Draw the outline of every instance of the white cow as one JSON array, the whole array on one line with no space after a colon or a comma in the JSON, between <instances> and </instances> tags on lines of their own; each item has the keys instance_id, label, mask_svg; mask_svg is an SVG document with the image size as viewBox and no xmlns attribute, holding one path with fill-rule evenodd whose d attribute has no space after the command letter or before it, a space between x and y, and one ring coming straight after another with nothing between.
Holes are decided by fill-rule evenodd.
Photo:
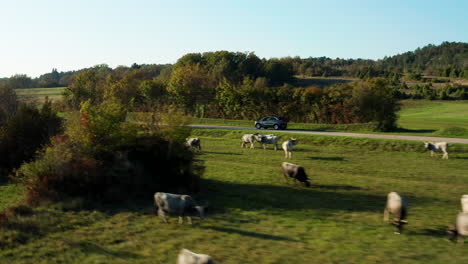
<instances>
[{"instance_id":1,"label":"white cow","mask_svg":"<svg viewBox=\"0 0 468 264\"><path fill-rule=\"evenodd\" d=\"M182 249L179 254L178 257L177 264L214 264L214 260L209 255L203 254L198 254L193 252L186 249Z\"/></svg>"},{"instance_id":2,"label":"white cow","mask_svg":"<svg viewBox=\"0 0 468 264\"><path fill-rule=\"evenodd\" d=\"M452 240L458 239L459 236L468 237L468 213L459 213L457 217L455 225L453 225L448 228L448 232L450 235L449 239Z\"/></svg>"},{"instance_id":3,"label":"white cow","mask_svg":"<svg viewBox=\"0 0 468 264\"><path fill-rule=\"evenodd\" d=\"M402 232L403 224L407 223L406 219L407 213L407 204L404 198L401 197L398 193L394 192L390 192L387 196L387 200L386 205L384 212L384 221L388 222L389 221L389 217L390 213L393 217L393 222L391 223L397 227L397 232L395 232L399 234Z\"/></svg>"},{"instance_id":4,"label":"white cow","mask_svg":"<svg viewBox=\"0 0 468 264\"><path fill-rule=\"evenodd\" d=\"M429 150L431 153L431 157L433 157L435 152L439 153L443 153L442 159L448 159L448 146L447 142L439 142L435 143L431 142L424 142L425 149Z\"/></svg>"},{"instance_id":5,"label":"white cow","mask_svg":"<svg viewBox=\"0 0 468 264\"><path fill-rule=\"evenodd\" d=\"M264 135L260 136L260 142L262 145L264 150L265 148L266 150L266 145L269 144L273 144L274 149L276 152L277 148L278 137L272 134L269 135Z\"/></svg>"},{"instance_id":6,"label":"white cow","mask_svg":"<svg viewBox=\"0 0 468 264\"><path fill-rule=\"evenodd\" d=\"M201 151L201 143L199 138L188 138L186 142L186 144L189 148L190 147L200 150L198 151Z\"/></svg>"},{"instance_id":7,"label":"white cow","mask_svg":"<svg viewBox=\"0 0 468 264\"><path fill-rule=\"evenodd\" d=\"M468 195L462 195L461 200L462 212L464 213L468 213Z\"/></svg>"},{"instance_id":8,"label":"white cow","mask_svg":"<svg viewBox=\"0 0 468 264\"><path fill-rule=\"evenodd\" d=\"M156 207L158 216L167 224L166 214L179 216L179 224L183 224L183 216L187 217L188 222L192 224L191 216L198 216L202 219L206 218L205 217L204 212L204 207L200 206L197 206L193 198L188 195L182 195L159 192L156 192L154 196L155 205Z\"/></svg>"},{"instance_id":9,"label":"white cow","mask_svg":"<svg viewBox=\"0 0 468 264\"><path fill-rule=\"evenodd\" d=\"M255 140L261 142L261 135L260 135L257 133L253 134L246 134L242 136L241 141L241 147L245 147L249 144L250 144L250 148L254 149L254 144Z\"/></svg>"},{"instance_id":10,"label":"white cow","mask_svg":"<svg viewBox=\"0 0 468 264\"><path fill-rule=\"evenodd\" d=\"M290 138L290 140L288 140L282 143L282 147L285 153L285 158L289 158L291 159L293 147L297 144L297 140L293 138Z\"/></svg>"}]
</instances>

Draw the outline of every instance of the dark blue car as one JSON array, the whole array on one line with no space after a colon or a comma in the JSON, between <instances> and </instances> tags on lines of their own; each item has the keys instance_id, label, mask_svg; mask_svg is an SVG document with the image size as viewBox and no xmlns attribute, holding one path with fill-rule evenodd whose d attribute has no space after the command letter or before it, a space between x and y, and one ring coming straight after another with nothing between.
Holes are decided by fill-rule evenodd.
<instances>
[{"instance_id":1,"label":"dark blue car","mask_svg":"<svg viewBox=\"0 0 468 264\"><path fill-rule=\"evenodd\" d=\"M273 128L277 130L280 129L286 129L287 127L287 122L283 119L279 117L273 116L268 116L255 121L255 127L258 129L265 128Z\"/></svg>"}]
</instances>

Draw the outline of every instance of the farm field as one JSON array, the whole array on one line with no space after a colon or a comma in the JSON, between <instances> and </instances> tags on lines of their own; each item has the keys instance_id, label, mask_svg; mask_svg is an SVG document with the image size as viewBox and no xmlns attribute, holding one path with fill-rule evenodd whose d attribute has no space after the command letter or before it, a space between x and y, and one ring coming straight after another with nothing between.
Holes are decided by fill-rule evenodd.
<instances>
[{"instance_id":1,"label":"farm field","mask_svg":"<svg viewBox=\"0 0 468 264\"><path fill-rule=\"evenodd\" d=\"M291 162L303 165L311 178L312 188L304 188L285 181L278 166L285 160L282 151L273 151L271 145L265 151L257 145L255 149L240 149L241 131L194 129L192 134L201 138L203 151L196 158L206 167L201 192L194 197L202 204L208 203L207 219L201 221L195 218L193 226L177 224L177 218L171 218L171 224L164 224L152 214L152 198L138 203L123 202L120 207L100 205L92 209L83 209L78 202L68 202L35 209L31 216L20 217L17 228L31 230L31 234L16 246L0 250L0 263L175 263L177 253L183 247L213 256L218 263L468 263L467 247L446 241L445 227L453 222L460 207L459 197L468 190L468 151L466 146L456 145L448 160L433 158L423 151L419 143L387 140L342 138L298 135L299 144L293 154ZM395 235L393 226L382 222L386 193L396 191L407 197L409 205L408 225L402 235Z\"/></svg>"},{"instance_id":2,"label":"farm field","mask_svg":"<svg viewBox=\"0 0 468 264\"><path fill-rule=\"evenodd\" d=\"M52 88L39 88L19 89L15 89L16 93L17 93L18 97L21 101L28 102L34 101L38 102L42 102L44 101L46 96L50 99L54 100L58 100L62 98L62 94L65 87L56 87Z\"/></svg>"}]
</instances>

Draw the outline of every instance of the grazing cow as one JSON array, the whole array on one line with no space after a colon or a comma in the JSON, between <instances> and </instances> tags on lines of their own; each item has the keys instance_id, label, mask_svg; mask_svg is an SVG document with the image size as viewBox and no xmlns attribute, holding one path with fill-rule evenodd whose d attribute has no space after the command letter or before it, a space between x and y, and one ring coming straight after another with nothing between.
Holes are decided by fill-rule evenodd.
<instances>
[{"instance_id":1,"label":"grazing cow","mask_svg":"<svg viewBox=\"0 0 468 264\"><path fill-rule=\"evenodd\" d=\"M197 206L194 200L188 195L182 195L159 192L155 192L154 199L156 208L158 216L167 224L166 214L179 216L179 224L183 224L183 217L185 216L190 224L192 223L191 216L198 216L202 219L205 219L204 212L204 207Z\"/></svg>"},{"instance_id":2,"label":"grazing cow","mask_svg":"<svg viewBox=\"0 0 468 264\"><path fill-rule=\"evenodd\" d=\"M468 195L462 195L461 200L462 212L464 213L468 213Z\"/></svg>"},{"instance_id":3,"label":"grazing cow","mask_svg":"<svg viewBox=\"0 0 468 264\"><path fill-rule=\"evenodd\" d=\"M393 220L392 224L396 226L397 230L398 231L394 233L400 234L401 233L403 228L403 224L407 224L406 218L407 214L407 204L404 198L401 197L398 193L394 192L390 192L387 196L387 201L386 206L384 212L384 221L388 222L389 220L389 215L392 214L393 216Z\"/></svg>"},{"instance_id":4,"label":"grazing cow","mask_svg":"<svg viewBox=\"0 0 468 264\"><path fill-rule=\"evenodd\" d=\"M293 138L290 138L290 140L288 140L282 143L282 147L285 153L285 158L289 158L288 157L291 159L293 147L297 144L297 140Z\"/></svg>"},{"instance_id":5,"label":"grazing cow","mask_svg":"<svg viewBox=\"0 0 468 264\"><path fill-rule=\"evenodd\" d=\"M250 148L254 149L254 144L255 140L261 142L261 138L262 136L257 133L253 134L246 134L242 136L241 141L241 147L246 147L248 143L249 145L250 143Z\"/></svg>"},{"instance_id":6,"label":"grazing cow","mask_svg":"<svg viewBox=\"0 0 468 264\"><path fill-rule=\"evenodd\" d=\"M440 142L434 143L428 142L424 142L425 149L429 150L431 153L431 157L433 157L435 152L439 153L443 153L442 159L448 159L448 146L447 142Z\"/></svg>"},{"instance_id":7,"label":"grazing cow","mask_svg":"<svg viewBox=\"0 0 468 264\"><path fill-rule=\"evenodd\" d=\"M309 187L311 185L308 178L304 168L302 166L286 162L283 162L281 166L283 173L284 176L287 182L288 177L292 178L296 181L298 181L304 184L304 186Z\"/></svg>"},{"instance_id":8,"label":"grazing cow","mask_svg":"<svg viewBox=\"0 0 468 264\"><path fill-rule=\"evenodd\" d=\"M178 257L177 264L214 264L214 260L209 255L203 254L198 254L193 252L186 249L182 249L179 254Z\"/></svg>"},{"instance_id":9,"label":"grazing cow","mask_svg":"<svg viewBox=\"0 0 468 264\"><path fill-rule=\"evenodd\" d=\"M200 152L201 150L201 143L199 138L188 138L186 142L186 145L193 148L198 149Z\"/></svg>"},{"instance_id":10,"label":"grazing cow","mask_svg":"<svg viewBox=\"0 0 468 264\"><path fill-rule=\"evenodd\" d=\"M268 135L259 136L261 137L261 139L260 143L261 143L263 147L263 149L266 149L266 145L269 144L273 144L274 149L276 152L277 148L278 137L272 134Z\"/></svg>"},{"instance_id":11,"label":"grazing cow","mask_svg":"<svg viewBox=\"0 0 468 264\"><path fill-rule=\"evenodd\" d=\"M449 237L450 240L454 241L460 237L460 236L464 237L468 237L468 213L459 213L457 217L455 225L451 225L448 229Z\"/></svg>"}]
</instances>

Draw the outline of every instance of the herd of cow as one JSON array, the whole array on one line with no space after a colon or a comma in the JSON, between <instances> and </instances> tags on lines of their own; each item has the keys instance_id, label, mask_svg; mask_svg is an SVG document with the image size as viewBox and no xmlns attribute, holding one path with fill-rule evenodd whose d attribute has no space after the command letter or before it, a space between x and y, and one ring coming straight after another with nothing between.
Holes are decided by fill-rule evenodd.
<instances>
[{"instance_id":1,"label":"herd of cow","mask_svg":"<svg viewBox=\"0 0 468 264\"><path fill-rule=\"evenodd\" d=\"M157 214L165 223L168 223L165 215L174 215L179 217L179 224L182 224L185 216L188 222L192 223L191 216L198 216L203 220L205 216L204 211L204 207L197 205L193 198L188 195L184 195L156 192L154 196L154 200ZM403 229L403 225L408 223L406 219L408 207L405 198L394 192L387 194L387 200L384 212L384 221L388 222L391 214L394 220L390 222L397 228L395 233L400 234ZM461 199L462 211L458 215L456 219L455 224L448 227L449 239L455 241L459 236L468 237L468 195L463 195ZM306 187L310 187L311 185L304 168L302 166L286 162L282 162L281 168L286 179L291 178L301 183ZM257 133L243 135L241 139L241 147L248 147L253 148L256 140L266 149L266 144L272 144L274 149L277 151L278 137L274 135L263 135ZM178 256L178 264L210 264L214 263L213 259L208 255L195 253L183 248ZM448 144L445 142L432 143L424 142L425 149L430 151L432 156L436 153L443 153L442 159L448 159ZM293 148L297 143L297 139L291 138L281 144L285 154L285 158L291 159ZM187 146L201 151L201 142L199 138L191 138L187 140Z\"/></svg>"}]
</instances>

